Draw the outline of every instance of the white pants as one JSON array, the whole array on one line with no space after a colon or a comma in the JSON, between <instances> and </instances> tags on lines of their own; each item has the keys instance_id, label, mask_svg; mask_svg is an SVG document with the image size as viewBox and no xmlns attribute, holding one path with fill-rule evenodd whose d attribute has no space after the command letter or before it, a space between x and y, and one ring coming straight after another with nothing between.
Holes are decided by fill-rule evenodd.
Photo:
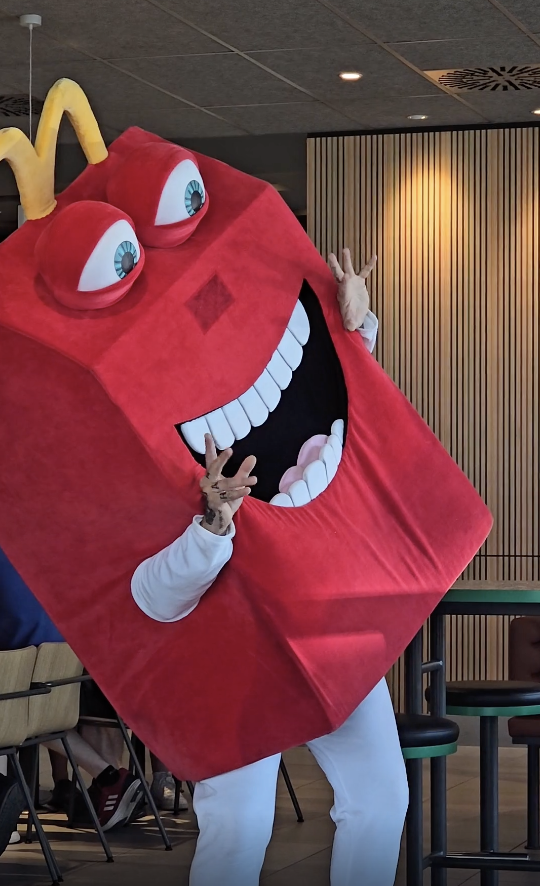
<instances>
[{"instance_id":1,"label":"white pants","mask_svg":"<svg viewBox=\"0 0 540 886\"><path fill-rule=\"evenodd\" d=\"M330 734L309 742L309 747L333 788L335 801L330 814L336 825L330 876L331 886L392 886L395 880L401 838L408 802L408 786L393 710L387 686L383 679L339 729ZM200 831L190 875L190 886L257 886L267 847L271 837L274 817L276 787L280 755L275 755L237 770L198 782L195 787L194 804Z\"/></svg>"}]
</instances>

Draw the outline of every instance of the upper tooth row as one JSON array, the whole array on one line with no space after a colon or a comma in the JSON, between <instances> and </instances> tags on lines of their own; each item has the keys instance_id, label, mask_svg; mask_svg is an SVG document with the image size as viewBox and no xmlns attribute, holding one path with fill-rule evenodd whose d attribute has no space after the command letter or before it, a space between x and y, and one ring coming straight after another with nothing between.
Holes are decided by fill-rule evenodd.
<instances>
[{"instance_id":1,"label":"upper tooth row","mask_svg":"<svg viewBox=\"0 0 540 886\"><path fill-rule=\"evenodd\" d=\"M303 479L293 482L286 493L279 492L271 499L270 504L282 507L298 507L308 504L319 495L324 492L336 474L342 457L344 433L344 420L337 420L332 424L331 433L326 444L321 448L318 459L308 464L303 473Z\"/></svg>"},{"instance_id":2,"label":"upper tooth row","mask_svg":"<svg viewBox=\"0 0 540 886\"><path fill-rule=\"evenodd\" d=\"M310 329L308 317L302 304L297 301L286 330L268 365L256 382L243 394L236 399L206 415L181 425L181 432L188 445L196 452L203 454L205 450L204 435L210 433L218 449L223 450L233 445L234 441L244 438L252 428L262 425L278 404L281 396L281 391L286 389L291 381L293 372L299 365L302 359L303 347L309 339Z\"/></svg>"}]
</instances>

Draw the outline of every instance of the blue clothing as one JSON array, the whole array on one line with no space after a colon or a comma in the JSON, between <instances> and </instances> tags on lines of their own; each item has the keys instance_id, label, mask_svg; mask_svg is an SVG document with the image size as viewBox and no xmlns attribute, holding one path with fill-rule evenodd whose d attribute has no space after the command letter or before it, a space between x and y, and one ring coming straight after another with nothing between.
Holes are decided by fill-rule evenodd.
<instances>
[{"instance_id":1,"label":"blue clothing","mask_svg":"<svg viewBox=\"0 0 540 886\"><path fill-rule=\"evenodd\" d=\"M39 603L10 562L4 552L0 548L0 650L13 650L48 642L63 642L63 638Z\"/></svg>"}]
</instances>

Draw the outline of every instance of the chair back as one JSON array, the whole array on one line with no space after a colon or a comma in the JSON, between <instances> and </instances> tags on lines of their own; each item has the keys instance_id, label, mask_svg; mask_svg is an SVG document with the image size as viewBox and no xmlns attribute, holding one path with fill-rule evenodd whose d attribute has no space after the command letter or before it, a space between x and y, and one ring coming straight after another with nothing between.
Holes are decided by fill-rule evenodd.
<instances>
[{"instance_id":1,"label":"chair back","mask_svg":"<svg viewBox=\"0 0 540 886\"><path fill-rule=\"evenodd\" d=\"M27 737L32 738L50 733L61 732L74 728L78 723L79 709L80 683L59 687L54 687L49 695L37 696L30 699L29 708L29 717ZM44 643L39 646L32 679L33 683L45 683L49 681L66 679L81 676L83 672L83 666L75 654L66 643Z\"/></svg>"},{"instance_id":2,"label":"chair back","mask_svg":"<svg viewBox=\"0 0 540 886\"><path fill-rule=\"evenodd\" d=\"M0 651L0 694L29 691L37 655L36 646L31 646L23 649L10 651ZM0 749L17 746L27 737L28 731L29 705L29 697L0 701Z\"/></svg>"},{"instance_id":3,"label":"chair back","mask_svg":"<svg viewBox=\"0 0 540 886\"><path fill-rule=\"evenodd\" d=\"M509 637L509 673L510 679L540 682L540 617L519 617L510 622Z\"/></svg>"}]
</instances>

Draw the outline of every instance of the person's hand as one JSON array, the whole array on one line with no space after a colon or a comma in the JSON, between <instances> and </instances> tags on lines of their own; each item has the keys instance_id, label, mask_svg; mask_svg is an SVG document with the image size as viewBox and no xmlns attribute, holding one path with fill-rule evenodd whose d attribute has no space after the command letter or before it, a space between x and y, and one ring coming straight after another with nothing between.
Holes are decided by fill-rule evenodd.
<instances>
[{"instance_id":1,"label":"person's hand","mask_svg":"<svg viewBox=\"0 0 540 886\"><path fill-rule=\"evenodd\" d=\"M338 284L338 300L345 329L349 331L354 331L361 327L369 310L369 295L365 281L375 266L377 258L374 254L357 276L352 263L349 248L343 249L342 268L334 254L329 255L329 265Z\"/></svg>"},{"instance_id":2,"label":"person's hand","mask_svg":"<svg viewBox=\"0 0 540 886\"><path fill-rule=\"evenodd\" d=\"M225 465L232 455L232 449L225 449L218 457L213 437L209 434L205 434L206 450L206 475L201 479L200 484L205 503L204 516L200 526L215 534L220 535L225 534L236 512L257 481L257 477L250 476L257 460L254 456L250 456L245 459L234 477L228 478L223 477L222 472Z\"/></svg>"}]
</instances>

